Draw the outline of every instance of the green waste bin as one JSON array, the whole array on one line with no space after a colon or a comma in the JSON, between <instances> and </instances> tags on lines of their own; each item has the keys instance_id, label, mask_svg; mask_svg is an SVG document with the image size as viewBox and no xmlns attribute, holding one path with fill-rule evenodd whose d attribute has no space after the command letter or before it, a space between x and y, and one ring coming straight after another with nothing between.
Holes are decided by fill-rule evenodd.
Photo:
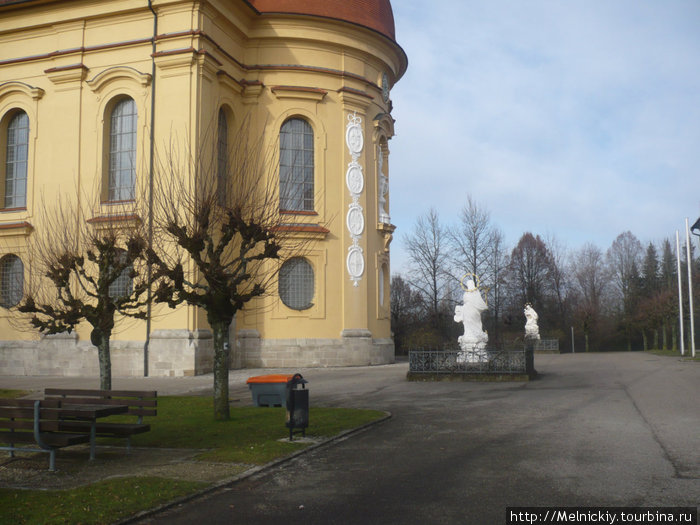
<instances>
[{"instance_id":1,"label":"green waste bin","mask_svg":"<svg viewBox=\"0 0 700 525\"><path fill-rule=\"evenodd\" d=\"M251 377L246 381L251 391L253 402L255 406L265 406L269 407L274 406L280 407L286 404L287 390L287 384L293 377L293 375L277 374L264 375Z\"/></svg>"}]
</instances>

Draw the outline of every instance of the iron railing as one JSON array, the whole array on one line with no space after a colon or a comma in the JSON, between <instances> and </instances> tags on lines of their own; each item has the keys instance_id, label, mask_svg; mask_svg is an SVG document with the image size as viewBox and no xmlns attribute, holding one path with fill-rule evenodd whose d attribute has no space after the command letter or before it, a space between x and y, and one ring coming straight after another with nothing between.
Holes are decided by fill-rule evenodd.
<instances>
[{"instance_id":1,"label":"iron railing","mask_svg":"<svg viewBox=\"0 0 700 525\"><path fill-rule=\"evenodd\" d=\"M542 339L534 341L534 351L554 351L559 352L559 339Z\"/></svg>"},{"instance_id":2,"label":"iron railing","mask_svg":"<svg viewBox=\"0 0 700 525\"><path fill-rule=\"evenodd\" d=\"M532 350L522 349L518 350L485 350L471 354L458 350L409 350L409 372L419 374L423 373L430 374L530 374L534 369Z\"/></svg>"}]
</instances>

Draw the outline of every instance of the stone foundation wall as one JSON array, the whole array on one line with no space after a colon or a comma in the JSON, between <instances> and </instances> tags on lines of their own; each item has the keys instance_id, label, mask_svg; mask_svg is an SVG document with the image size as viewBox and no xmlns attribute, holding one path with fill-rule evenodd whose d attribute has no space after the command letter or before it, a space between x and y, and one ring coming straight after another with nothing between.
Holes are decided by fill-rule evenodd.
<instances>
[{"instance_id":1,"label":"stone foundation wall","mask_svg":"<svg viewBox=\"0 0 700 525\"><path fill-rule=\"evenodd\" d=\"M89 341L79 341L75 333L47 336L37 341L0 341L0 375L39 376L46 375L71 377L84 376L92 376L99 377L99 366L97 350ZM202 330L195 332L184 330L163 330L152 333L149 347L148 376L189 376L210 373L213 369L213 339L210 331ZM113 377L142 377L144 373L144 341L111 341L110 350Z\"/></svg>"},{"instance_id":2,"label":"stone foundation wall","mask_svg":"<svg viewBox=\"0 0 700 525\"><path fill-rule=\"evenodd\" d=\"M212 334L210 330L199 330L195 331L183 330L158 330L151 333L149 348L149 376L191 376L209 373L213 371L213 360L214 354Z\"/></svg>"},{"instance_id":3,"label":"stone foundation wall","mask_svg":"<svg viewBox=\"0 0 700 525\"><path fill-rule=\"evenodd\" d=\"M392 339L373 339L367 330L344 330L339 339L290 339L262 340L257 330L243 330L237 333L238 339L231 349L230 368L282 368L380 365L394 362L394 345ZM0 375L37 376L45 375L70 377L87 376L100 377L97 350L89 341L79 341L75 334L60 334L44 337L38 341L0 341ZM152 332L148 352L148 376L168 377L202 375L213 371L213 340L211 331L161 330ZM113 377L144 377L144 341L112 341L110 347Z\"/></svg>"},{"instance_id":4,"label":"stone foundation wall","mask_svg":"<svg viewBox=\"0 0 700 525\"><path fill-rule=\"evenodd\" d=\"M363 330L344 330L339 339L261 339L257 330L240 330L237 335L235 354L239 354L244 368L287 368L310 367L359 366L387 364L394 362L394 344L392 339L373 339L369 331Z\"/></svg>"}]
</instances>

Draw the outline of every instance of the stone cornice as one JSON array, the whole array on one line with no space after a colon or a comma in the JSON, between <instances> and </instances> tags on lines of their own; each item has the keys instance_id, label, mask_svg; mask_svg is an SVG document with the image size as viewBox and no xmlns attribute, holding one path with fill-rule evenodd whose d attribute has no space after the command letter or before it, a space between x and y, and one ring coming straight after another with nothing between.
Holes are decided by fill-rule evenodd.
<instances>
[{"instance_id":1,"label":"stone cornice","mask_svg":"<svg viewBox=\"0 0 700 525\"><path fill-rule=\"evenodd\" d=\"M32 232L34 228L29 222L25 221L17 221L19 222L5 223L0 223L0 237L19 236L28 236Z\"/></svg>"},{"instance_id":2,"label":"stone cornice","mask_svg":"<svg viewBox=\"0 0 700 525\"><path fill-rule=\"evenodd\" d=\"M279 99L294 99L313 100L320 103L328 92L325 90L319 88L300 86L272 86L270 89L275 96Z\"/></svg>"}]
</instances>

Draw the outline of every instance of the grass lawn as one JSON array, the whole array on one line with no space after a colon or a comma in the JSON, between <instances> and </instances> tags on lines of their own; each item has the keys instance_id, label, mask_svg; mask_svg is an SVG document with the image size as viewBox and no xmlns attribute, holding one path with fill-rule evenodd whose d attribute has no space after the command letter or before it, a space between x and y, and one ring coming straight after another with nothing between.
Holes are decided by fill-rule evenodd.
<instances>
[{"instance_id":1,"label":"grass lawn","mask_svg":"<svg viewBox=\"0 0 700 525\"><path fill-rule=\"evenodd\" d=\"M151 508L168 501L195 491L203 487L202 483L154 478L137 478L113 479L70 490L40 491L0 489L0 524L108 524L128 517L143 509Z\"/></svg>"},{"instance_id":2,"label":"grass lawn","mask_svg":"<svg viewBox=\"0 0 700 525\"><path fill-rule=\"evenodd\" d=\"M0 398L14 398L21 397L25 395L29 394L29 392L20 390L2 389L0 389Z\"/></svg>"},{"instance_id":3,"label":"grass lawn","mask_svg":"<svg viewBox=\"0 0 700 525\"><path fill-rule=\"evenodd\" d=\"M213 400L209 397L173 397L158 398L158 417L144 419L151 424L151 432L132 437L132 445L138 447L186 448L206 449L197 457L204 460L259 465L285 456L310 445L277 441L288 436L288 430L285 426L285 408L232 407L230 421L214 421L213 416ZM110 523L200 489L207 485L188 481L157 478L136 477L109 480L72 490L40 491L0 489L0 524L45 523ZM311 407L307 436L328 438L384 417L383 411ZM97 440L104 444L116 443L123 445L123 440Z\"/></svg>"},{"instance_id":4,"label":"grass lawn","mask_svg":"<svg viewBox=\"0 0 700 525\"><path fill-rule=\"evenodd\" d=\"M145 419L151 423L151 431L132 437L133 446L176 448L196 448L209 450L200 455L200 459L250 464L263 464L309 445L300 443L278 442L282 438L288 437L288 430L284 424L286 408L240 407L231 409L231 419L227 421L213 421L213 400L208 397L160 397L158 401L158 417ZM324 438L331 437L345 430L355 428L385 416L382 411L310 407L308 436Z\"/></svg>"}]
</instances>

